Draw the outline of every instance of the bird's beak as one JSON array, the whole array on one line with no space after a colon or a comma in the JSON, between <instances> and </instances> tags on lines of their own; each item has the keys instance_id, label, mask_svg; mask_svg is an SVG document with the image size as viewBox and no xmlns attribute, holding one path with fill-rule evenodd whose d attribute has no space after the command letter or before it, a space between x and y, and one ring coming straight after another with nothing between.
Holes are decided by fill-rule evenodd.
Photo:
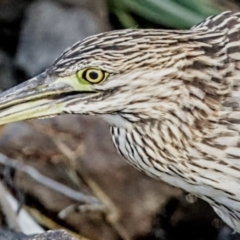
<instances>
[{"instance_id":1,"label":"bird's beak","mask_svg":"<svg viewBox=\"0 0 240 240\"><path fill-rule=\"evenodd\" d=\"M64 113L65 106L77 97L83 97L90 94L87 94L95 92L91 88L89 84L82 83L76 80L75 76L65 77L50 77L45 73L39 75L0 94L0 125L23 120L29 119L50 117Z\"/></svg>"}]
</instances>

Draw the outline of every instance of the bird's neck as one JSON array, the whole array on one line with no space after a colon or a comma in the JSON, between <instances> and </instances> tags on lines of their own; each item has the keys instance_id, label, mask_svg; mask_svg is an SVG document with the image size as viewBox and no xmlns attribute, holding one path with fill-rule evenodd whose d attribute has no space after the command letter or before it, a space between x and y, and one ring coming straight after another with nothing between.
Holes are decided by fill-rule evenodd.
<instances>
[{"instance_id":1,"label":"bird's neck","mask_svg":"<svg viewBox=\"0 0 240 240\"><path fill-rule=\"evenodd\" d=\"M171 166L178 165L183 160L188 158L187 150L192 141L193 136L192 132L186 130L187 126L183 126L179 127L168 121L145 121L147 122L133 124L128 128L121 126L112 125L111 130L112 138L115 145L120 154L125 158L133 165L137 168L156 178L162 178L161 174L167 174L170 170Z\"/></svg>"},{"instance_id":2,"label":"bird's neck","mask_svg":"<svg viewBox=\"0 0 240 240\"><path fill-rule=\"evenodd\" d=\"M126 130L130 130L134 127L133 126L132 122L129 121L120 115L118 114L104 114L100 116L112 126L119 128L128 129Z\"/></svg>"}]
</instances>

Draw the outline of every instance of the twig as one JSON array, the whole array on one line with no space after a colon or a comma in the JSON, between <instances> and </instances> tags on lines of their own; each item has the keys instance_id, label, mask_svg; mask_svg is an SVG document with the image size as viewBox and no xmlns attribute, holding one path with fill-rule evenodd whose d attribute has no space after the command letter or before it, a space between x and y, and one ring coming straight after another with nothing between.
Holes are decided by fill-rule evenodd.
<instances>
[{"instance_id":1,"label":"twig","mask_svg":"<svg viewBox=\"0 0 240 240\"><path fill-rule=\"evenodd\" d=\"M88 196L84 194L74 190L43 175L33 167L22 163L16 160L10 159L6 156L0 153L0 164L5 165L3 166L8 166L23 172L28 175L32 178L37 182L49 188L66 196L72 199L82 203L93 204L101 204L101 202L96 198L92 196Z\"/></svg>"},{"instance_id":2,"label":"twig","mask_svg":"<svg viewBox=\"0 0 240 240\"><path fill-rule=\"evenodd\" d=\"M128 234L124 228L121 223L119 223L120 214L118 209L114 203L105 193L97 183L90 177L86 175L84 171L80 170L82 168L77 168L74 166L74 169L77 169L77 173L78 173L94 194L105 206L104 211L107 221L119 235L120 239L128 240L130 238ZM62 142L61 138L57 137L54 131L50 129L47 129L41 125L31 121L30 125L34 127L34 129L50 137L53 142L59 150L68 160L72 165L75 165L80 154L78 150L74 152L67 146ZM81 206L77 207L76 204L74 209L73 205L70 206L59 213L59 217L64 219L67 215L71 213L75 210L82 212L89 210L93 210L100 211L100 206L96 204L90 208L88 204L87 204L85 209L85 206ZM81 148L79 150L83 151Z\"/></svg>"},{"instance_id":3,"label":"twig","mask_svg":"<svg viewBox=\"0 0 240 240\"><path fill-rule=\"evenodd\" d=\"M16 217L19 225L20 225L21 229L21 233L22 232L26 234L33 234L40 233L44 232L44 229L35 221L31 215L29 215L27 211L23 208L21 208ZM13 211L17 212L19 207L19 203L8 191L7 193L7 199L11 205L11 207L13 210Z\"/></svg>"},{"instance_id":4,"label":"twig","mask_svg":"<svg viewBox=\"0 0 240 240\"><path fill-rule=\"evenodd\" d=\"M69 215L73 213L77 213L77 212L81 213L95 211L93 212L99 211L97 212L102 212L102 206L100 205L94 204L85 204L83 205L73 204L69 206L60 211L59 215L58 213L59 218L64 219Z\"/></svg>"},{"instance_id":5,"label":"twig","mask_svg":"<svg viewBox=\"0 0 240 240\"><path fill-rule=\"evenodd\" d=\"M12 207L7 198L8 193L7 192L1 181L0 184L0 206L3 213L6 219L6 222L9 228L16 231L21 231L21 228L17 221L17 215L12 208Z\"/></svg>"}]
</instances>

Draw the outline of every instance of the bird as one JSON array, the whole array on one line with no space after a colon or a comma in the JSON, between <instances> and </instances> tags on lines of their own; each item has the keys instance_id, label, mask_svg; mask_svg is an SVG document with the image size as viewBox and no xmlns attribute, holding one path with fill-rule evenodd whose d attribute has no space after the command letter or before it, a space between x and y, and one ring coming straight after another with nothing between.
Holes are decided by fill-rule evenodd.
<instances>
[{"instance_id":1,"label":"bird","mask_svg":"<svg viewBox=\"0 0 240 240\"><path fill-rule=\"evenodd\" d=\"M222 220L240 234L240 14L228 11L210 17L188 30L134 29L117 30L96 34L76 43L64 51L55 62L42 73L0 94L0 125L22 120L51 117L64 114L98 115L105 119L110 125L113 142L119 153L133 166L150 176L191 193L209 203Z\"/></svg>"}]
</instances>

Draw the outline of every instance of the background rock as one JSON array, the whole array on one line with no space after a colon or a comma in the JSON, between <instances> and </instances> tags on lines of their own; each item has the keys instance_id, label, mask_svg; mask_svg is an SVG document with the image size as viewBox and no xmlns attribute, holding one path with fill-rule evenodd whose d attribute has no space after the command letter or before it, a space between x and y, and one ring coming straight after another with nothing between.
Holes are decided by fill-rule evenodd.
<instances>
[{"instance_id":1,"label":"background rock","mask_svg":"<svg viewBox=\"0 0 240 240\"><path fill-rule=\"evenodd\" d=\"M77 240L66 233L66 232L62 230L56 231L49 231L45 233L33 235L34 236L28 236L24 234L12 231L8 231L6 230L0 229L0 240Z\"/></svg>"},{"instance_id":2,"label":"background rock","mask_svg":"<svg viewBox=\"0 0 240 240\"><path fill-rule=\"evenodd\" d=\"M21 23L24 15L24 12L27 7L31 1L32 0L0 0L0 34L1 38L0 45L0 49L4 50L12 55L14 54L16 50L19 37Z\"/></svg>"},{"instance_id":3,"label":"background rock","mask_svg":"<svg viewBox=\"0 0 240 240\"><path fill-rule=\"evenodd\" d=\"M12 60L10 56L6 53L4 51L0 50L0 76L1 82L0 86L1 90L4 90L9 88L15 85L16 83L14 76L14 69L12 64Z\"/></svg>"}]
</instances>

